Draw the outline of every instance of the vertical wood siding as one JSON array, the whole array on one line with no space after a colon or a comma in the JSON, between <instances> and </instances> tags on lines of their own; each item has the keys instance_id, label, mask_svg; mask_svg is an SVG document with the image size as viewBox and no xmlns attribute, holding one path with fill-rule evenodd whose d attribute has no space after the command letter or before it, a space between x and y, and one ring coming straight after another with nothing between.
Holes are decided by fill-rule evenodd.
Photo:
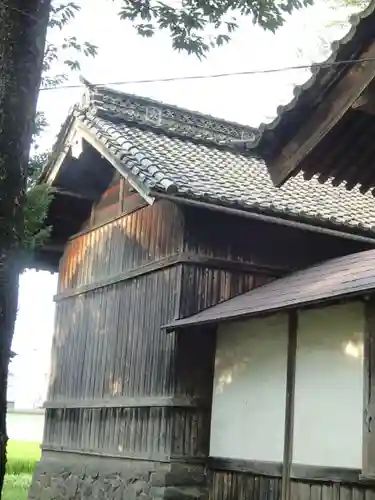
<instances>
[{"instance_id":1,"label":"vertical wood siding","mask_svg":"<svg viewBox=\"0 0 375 500\"><path fill-rule=\"evenodd\" d=\"M180 317L185 317L217 304L234 296L244 293L273 279L272 276L264 275L258 273L240 272L218 269L200 265L185 264L183 267L182 278Z\"/></svg>"},{"instance_id":2,"label":"vertical wood siding","mask_svg":"<svg viewBox=\"0 0 375 500\"><path fill-rule=\"evenodd\" d=\"M44 446L53 449L63 448L70 451L89 451L100 454L109 454L113 456L136 457L146 459L167 461L170 457L170 443L174 443L174 457L185 456L192 458L201 458L207 437L201 430L200 423L192 410L186 412L164 407L156 408L135 408L55 409L47 409L47 424L45 430ZM187 436L186 431L180 432L181 422L185 423L185 418L192 421L185 427L191 430ZM180 419L183 413L184 419Z\"/></svg>"},{"instance_id":3,"label":"vertical wood siding","mask_svg":"<svg viewBox=\"0 0 375 500\"><path fill-rule=\"evenodd\" d=\"M210 478L210 500L280 500L281 496L281 479L277 477L271 477L256 475L250 473L226 471L212 471ZM375 500L375 487L368 484L350 483L341 483L330 481L324 481L292 480L291 485L290 500Z\"/></svg>"},{"instance_id":4,"label":"vertical wood siding","mask_svg":"<svg viewBox=\"0 0 375 500\"><path fill-rule=\"evenodd\" d=\"M181 251L183 238L183 221L179 208L168 202L162 202L139 210L72 239L69 243L61 263L59 290L60 296L56 306L56 319L44 444L45 448L145 458L167 459L178 423L188 414L189 408L182 416L162 400L157 404L158 398L168 398L174 395L174 371L175 335L165 335L160 326L178 317L182 267L178 264L160 269L156 267L152 272L81 293L76 293L83 285L94 285L100 280L114 277L129 270L137 270L146 264L155 263L167 257L176 255ZM199 436L185 450L192 457L200 454L200 444L208 438ZM137 407L138 398L153 398L152 404L142 403ZM124 398L133 398L132 407L124 407Z\"/></svg>"},{"instance_id":5,"label":"vertical wood siding","mask_svg":"<svg viewBox=\"0 0 375 500\"><path fill-rule=\"evenodd\" d=\"M96 399L123 396L134 396L167 395L171 394L171 375L168 360L174 345L174 337L165 334L159 327L177 316L179 299L176 286L180 273L180 267L176 266L158 272L63 300L57 303L57 323L53 346L53 368L50 380L49 399L56 401L68 399Z\"/></svg>"},{"instance_id":6,"label":"vertical wood siding","mask_svg":"<svg viewBox=\"0 0 375 500\"><path fill-rule=\"evenodd\" d=\"M177 208L174 204L167 202L159 202L108 223L71 240L68 244L61 262L58 294L86 285L92 284L101 279L117 275L122 272L138 268L149 263L177 253L181 250L183 229L182 221Z\"/></svg>"},{"instance_id":7,"label":"vertical wood siding","mask_svg":"<svg viewBox=\"0 0 375 500\"><path fill-rule=\"evenodd\" d=\"M209 223L206 219L206 213L196 211L193 220L188 209L185 214L184 252L197 257L198 263L183 263L182 268L180 304L179 309L179 317L184 317L245 292L273 278L272 276L239 268L235 271L232 267L232 262L252 263L251 250L247 245L235 247L243 235L228 231L226 223L235 224L233 218L229 221L223 220L220 213L213 214L216 218ZM194 420L187 418L182 411L177 435L181 436L179 441L172 442L171 453L173 457L183 455L188 456L182 444L195 439L196 427L206 438L202 443L202 453L207 457L209 453L209 447L215 348L215 337L211 327L202 327L199 331L179 332L177 340L177 360L180 358L176 372L176 381L180 390L199 394L202 403L196 407ZM220 259L220 267L213 262L200 261L201 255ZM198 351L202 352L203 356L200 369L197 368L199 356ZM186 375L190 371L193 376Z\"/></svg>"},{"instance_id":8,"label":"vertical wood siding","mask_svg":"<svg viewBox=\"0 0 375 500\"><path fill-rule=\"evenodd\" d=\"M352 484L344 483L324 482L302 481L293 480L291 483L291 500L371 500L375 500L375 489L367 484L361 485L357 483Z\"/></svg>"},{"instance_id":9,"label":"vertical wood siding","mask_svg":"<svg viewBox=\"0 0 375 500\"><path fill-rule=\"evenodd\" d=\"M210 478L210 500L280 500L281 496L281 479L279 478L242 473L225 471L213 471Z\"/></svg>"},{"instance_id":10,"label":"vertical wood siding","mask_svg":"<svg viewBox=\"0 0 375 500\"><path fill-rule=\"evenodd\" d=\"M44 444L46 448L157 459L177 458L181 459L202 458L208 455L213 371L214 333L206 329L194 333L166 335L161 326L176 318L186 316L263 284L274 277L272 270L290 262L288 252L279 252L278 241L263 237L262 233L251 232L243 222L217 214L183 212L174 204L163 201L131 213L74 238L68 244L60 267L59 298L57 304L52 368L48 398L49 404ZM147 274L109 283L111 279L130 271L141 270L144 266L183 254L221 258L220 266L209 263L174 263L162 269L155 267ZM228 265L232 262L268 265L268 271L234 268ZM185 404L166 404L165 398L181 398ZM153 398L153 404L139 403L140 398ZM120 398L133 398L133 404L126 403ZM109 281L95 289L100 280Z\"/></svg>"},{"instance_id":11,"label":"vertical wood siding","mask_svg":"<svg viewBox=\"0 0 375 500\"><path fill-rule=\"evenodd\" d=\"M194 253L219 258L262 266L277 270L285 270L306 267L319 261L360 251L367 248L363 243L342 239L308 231L231 215L208 210L203 211L191 207L184 210L185 220L185 235L184 248Z\"/></svg>"}]
</instances>

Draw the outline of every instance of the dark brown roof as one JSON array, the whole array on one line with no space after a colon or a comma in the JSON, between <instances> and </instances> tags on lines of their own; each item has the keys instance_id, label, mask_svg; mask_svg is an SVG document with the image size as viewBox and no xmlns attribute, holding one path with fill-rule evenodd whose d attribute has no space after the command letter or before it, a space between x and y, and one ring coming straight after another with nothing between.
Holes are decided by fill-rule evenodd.
<instances>
[{"instance_id":1,"label":"dark brown roof","mask_svg":"<svg viewBox=\"0 0 375 500\"><path fill-rule=\"evenodd\" d=\"M259 128L259 132L254 141L249 141L248 147L255 150L265 159L270 157L292 138L304 122L309 114L324 97L325 93L336 83L338 79L350 69L351 65L345 64L336 64L340 61L348 61L356 59L359 53L374 39L375 13L375 0L371 0L366 9L350 18L350 28L348 32L341 40L332 43L330 57L323 63L312 68L312 76L302 85L295 87L293 100L284 106L279 106L277 116L270 124L262 124Z\"/></svg>"},{"instance_id":2,"label":"dark brown roof","mask_svg":"<svg viewBox=\"0 0 375 500\"><path fill-rule=\"evenodd\" d=\"M320 302L326 302L346 297L358 295L375 289L375 250L369 250L330 260L274 281L249 292L207 309L193 316L175 321L165 326L169 330L190 326L238 319L286 309L297 308Z\"/></svg>"}]
</instances>

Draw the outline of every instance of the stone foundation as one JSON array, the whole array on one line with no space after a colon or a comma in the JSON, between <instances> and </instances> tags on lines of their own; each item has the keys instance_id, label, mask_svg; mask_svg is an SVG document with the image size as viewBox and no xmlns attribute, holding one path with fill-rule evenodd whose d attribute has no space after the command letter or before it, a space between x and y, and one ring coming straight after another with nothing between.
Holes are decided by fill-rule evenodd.
<instances>
[{"instance_id":1,"label":"stone foundation","mask_svg":"<svg viewBox=\"0 0 375 500\"><path fill-rule=\"evenodd\" d=\"M205 473L202 466L183 464L164 464L145 461L99 458L61 453L57 454L44 454L34 474L31 488L29 494L29 500L81 500L85 499L100 500L159 500L163 499L176 500L207 500L208 492Z\"/></svg>"}]
</instances>

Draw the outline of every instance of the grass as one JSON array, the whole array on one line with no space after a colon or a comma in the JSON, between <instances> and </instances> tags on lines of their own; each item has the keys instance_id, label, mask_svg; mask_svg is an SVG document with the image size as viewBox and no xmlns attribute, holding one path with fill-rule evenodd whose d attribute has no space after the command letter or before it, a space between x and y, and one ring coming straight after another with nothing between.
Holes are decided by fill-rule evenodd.
<instances>
[{"instance_id":1,"label":"grass","mask_svg":"<svg viewBox=\"0 0 375 500\"><path fill-rule=\"evenodd\" d=\"M38 443L29 443L25 442L9 441L7 448L7 473L5 481L5 485L2 500L26 500L31 481L32 473L40 456L40 447Z\"/></svg>"},{"instance_id":2,"label":"grass","mask_svg":"<svg viewBox=\"0 0 375 500\"><path fill-rule=\"evenodd\" d=\"M11 475L26 474L30 474L34 471L36 463L40 457L40 447L39 443L33 443L14 441L9 441L7 447L7 473Z\"/></svg>"},{"instance_id":3,"label":"grass","mask_svg":"<svg viewBox=\"0 0 375 500\"><path fill-rule=\"evenodd\" d=\"M28 490L30 486L32 477L31 474L23 474L13 475L7 474L5 479L5 483L3 495L3 500L27 500L28 494Z\"/></svg>"}]
</instances>

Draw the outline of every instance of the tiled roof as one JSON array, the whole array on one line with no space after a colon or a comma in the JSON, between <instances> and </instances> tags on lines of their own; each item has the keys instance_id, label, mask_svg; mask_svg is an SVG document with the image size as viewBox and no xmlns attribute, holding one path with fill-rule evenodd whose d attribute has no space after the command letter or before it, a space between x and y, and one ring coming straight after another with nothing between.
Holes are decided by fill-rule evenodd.
<instances>
[{"instance_id":1,"label":"tiled roof","mask_svg":"<svg viewBox=\"0 0 375 500\"><path fill-rule=\"evenodd\" d=\"M306 181L299 175L289 181L286 188L274 188L264 163L260 159L239 154L228 147L222 147L223 139L252 133L252 129L214 119L137 97L101 88L74 111L75 115L138 181L139 185L157 192L168 193L201 201L305 221L315 225L326 225L356 231L360 230L375 232L375 199L370 195L364 196L355 189L349 192L343 187L319 184L317 180Z\"/></svg>"},{"instance_id":2,"label":"tiled roof","mask_svg":"<svg viewBox=\"0 0 375 500\"><path fill-rule=\"evenodd\" d=\"M344 187L335 187L320 184L317 180L305 181L301 175L290 180L287 186L279 188L274 187L263 162L254 158L248 157L229 151L221 151L205 145L160 134L123 123L115 123L102 118L96 117L84 120L94 133L119 157L123 157L122 162L136 174L147 186L163 192L175 192L182 196L190 197L218 204L237 205L245 208L285 215L289 215L304 219L328 221L334 224L365 228L375 230L375 198L371 195L364 196L355 190L348 193Z\"/></svg>"}]
</instances>

